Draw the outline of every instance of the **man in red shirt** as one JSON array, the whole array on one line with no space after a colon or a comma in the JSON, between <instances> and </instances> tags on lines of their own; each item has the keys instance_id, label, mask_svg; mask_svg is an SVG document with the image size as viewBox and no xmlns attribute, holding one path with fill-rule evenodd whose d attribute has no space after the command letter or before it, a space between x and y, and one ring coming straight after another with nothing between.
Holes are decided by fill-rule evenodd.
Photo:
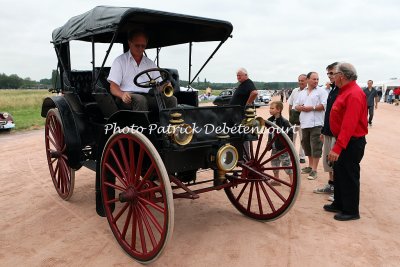
<instances>
[{"instance_id":1,"label":"man in red shirt","mask_svg":"<svg viewBox=\"0 0 400 267\"><path fill-rule=\"evenodd\" d=\"M324 205L325 210L331 212L337 212L333 219L343 221L360 219L359 210L360 180L360 161L362 160L366 143L365 136L368 132L367 119L367 106L365 94L360 87L356 84L357 74L354 66L348 63L339 63L337 67L337 72L334 73L335 85L339 87L339 93L332 107L330 115L330 127L333 134L336 138L336 142L328 156L328 160L333 163L333 167L335 180L334 201L332 204Z\"/></svg>"}]
</instances>

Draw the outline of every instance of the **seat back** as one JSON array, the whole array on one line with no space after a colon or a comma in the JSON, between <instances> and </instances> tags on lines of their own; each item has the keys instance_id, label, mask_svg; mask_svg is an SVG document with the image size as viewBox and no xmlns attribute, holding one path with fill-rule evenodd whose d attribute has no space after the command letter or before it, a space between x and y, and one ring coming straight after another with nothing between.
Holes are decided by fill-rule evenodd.
<instances>
[{"instance_id":1,"label":"seat back","mask_svg":"<svg viewBox=\"0 0 400 267\"><path fill-rule=\"evenodd\" d=\"M174 94L177 99L178 104L188 105L196 107L198 107L199 103L198 95L198 91L179 91Z\"/></svg>"},{"instance_id":2,"label":"seat back","mask_svg":"<svg viewBox=\"0 0 400 267\"><path fill-rule=\"evenodd\" d=\"M95 77L97 78L98 74L99 76L99 77L96 84L95 93L103 93L107 92L110 93L110 85L107 79L108 76L110 71L110 67L104 67L100 73L100 68L97 67L95 70Z\"/></svg>"},{"instance_id":3,"label":"seat back","mask_svg":"<svg viewBox=\"0 0 400 267\"><path fill-rule=\"evenodd\" d=\"M95 85L95 89L91 96L93 96L105 118L107 119L113 114L118 111L118 107L113 96L110 91L110 85L107 79L110 69L109 67L104 67L100 73L100 68L96 68L95 73L95 77L99 76Z\"/></svg>"},{"instance_id":4,"label":"seat back","mask_svg":"<svg viewBox=\"0 0 400 267\"><path fill-rule=\"evenodd\" d=\"M80 99L83 103L88 102L93 102L94 100L91 94L92 92L92 71L79 71L71 70L73 71L68 71L63 73L67 76L67 79L64 78L64 83L66 91L71 91L78 95Z\"/></svg>"},{"instance_id":5,"label":"seat back","mask_svg":"<svg viewBox=\"0 0 400 267\"><path fill-rule=\"evenodd\" d=\"M63 71L63 81L64 85L63 90L64 96L67 100L73 111L77 114L85 114L85 103L89 103L94 101L90 93L91 91L92 75L92 71Z\"/></svg>"}]
</instances>

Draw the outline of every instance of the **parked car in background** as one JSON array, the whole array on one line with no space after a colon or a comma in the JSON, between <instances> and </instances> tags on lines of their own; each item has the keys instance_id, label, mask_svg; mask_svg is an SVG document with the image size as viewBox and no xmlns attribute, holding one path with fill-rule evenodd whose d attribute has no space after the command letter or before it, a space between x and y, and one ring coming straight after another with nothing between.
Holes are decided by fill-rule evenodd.
<instances>
[{"instance_id":1,"label":"parked car in background","mask_svg":"<svg viewBox=\"0 0 400 267\"><path fill-rule=\"evenodd\" d=\"M258 94L256 102L261 102L267 104L270 102L272 98L270 93L266 90L258 90Z\"/></svg>"},{"instance_id":2,"label":"parked car in background","mask_svg":"<svg viewBox=\"0 0 400 267\"><path fill-rule=\"evenodd\" d=\"M5 112L0 112L0 130L9 130L15 127L15 125L13 117L9 113Z\"/></svg>"},{"instance_id":3,"label":"parked car in background","mask_svg":"<svg viewBox=\"0 0 400 267\"><path fill-rule=\"evenodd\" d=\"M217 106L221 106L228 105L236 89L237 88L233 88L231 89L227 89L222 91L219 96L218 96L214 99L213 104ZM256 108L258 108L260 107L260 103L258 101L258 97L253 103Z\"/></svg>"},{"instance_id":4,"label":"parked car in background","mask_svg":"<svg viewBox=\"0 0 400 267\"><path fill-rule=\"evenodd\" d=\"M233 88L232 89L228 89L224 90L214 99L213 104L219 106L228 105L233 95L235 90L237 89Z\"/></svg>"}]
</instances>

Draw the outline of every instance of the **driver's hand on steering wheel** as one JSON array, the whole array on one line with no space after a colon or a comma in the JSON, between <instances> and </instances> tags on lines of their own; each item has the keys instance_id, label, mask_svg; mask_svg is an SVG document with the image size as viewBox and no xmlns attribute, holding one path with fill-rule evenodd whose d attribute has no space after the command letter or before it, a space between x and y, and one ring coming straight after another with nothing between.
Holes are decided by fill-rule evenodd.
<instances>
[{"instance_id":1,"label":"driver's hand on steering wheel","mask_svg":"<svg viewBox=\"0 0 400 267\"><path fill-rule=\"evenodd\" d=\"M128 92L124 92L121 97L121 99L123 102L128 104L132 102L130 101L132 101L131 96Z\"/></svg>"}]
</instances>

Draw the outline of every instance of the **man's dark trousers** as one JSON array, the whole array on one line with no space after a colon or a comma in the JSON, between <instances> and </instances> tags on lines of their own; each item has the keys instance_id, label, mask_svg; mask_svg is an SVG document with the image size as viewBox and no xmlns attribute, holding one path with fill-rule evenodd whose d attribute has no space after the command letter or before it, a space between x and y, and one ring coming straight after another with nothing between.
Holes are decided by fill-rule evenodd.
<instances>
[{"instance_id":1,"label":"man's dark trousers","mask_svg":"<svg viewBox=\"0 0 400 267\"><path fill-rule=\"evenodd\" d=\"M372 120L374 115L374 106L368 106L368 110L369 116L368 123L371 124L372 124Z\"/></svg>"},{"instance_id":2,"label":"man's dark trousers","mask_svg":"<svg viewBox=\"0 0 400 267\"><path fill-rule=\"evenodd\" d=\"M360 213L359 212L360 184L360 163L363 157L366 143L365 137L356 138L352 137L348 144L346 149L343 149L337 161L333 165L335 181L334 200L333 205L345 214L355 215Z\"/></svg>"}]
</instances>

